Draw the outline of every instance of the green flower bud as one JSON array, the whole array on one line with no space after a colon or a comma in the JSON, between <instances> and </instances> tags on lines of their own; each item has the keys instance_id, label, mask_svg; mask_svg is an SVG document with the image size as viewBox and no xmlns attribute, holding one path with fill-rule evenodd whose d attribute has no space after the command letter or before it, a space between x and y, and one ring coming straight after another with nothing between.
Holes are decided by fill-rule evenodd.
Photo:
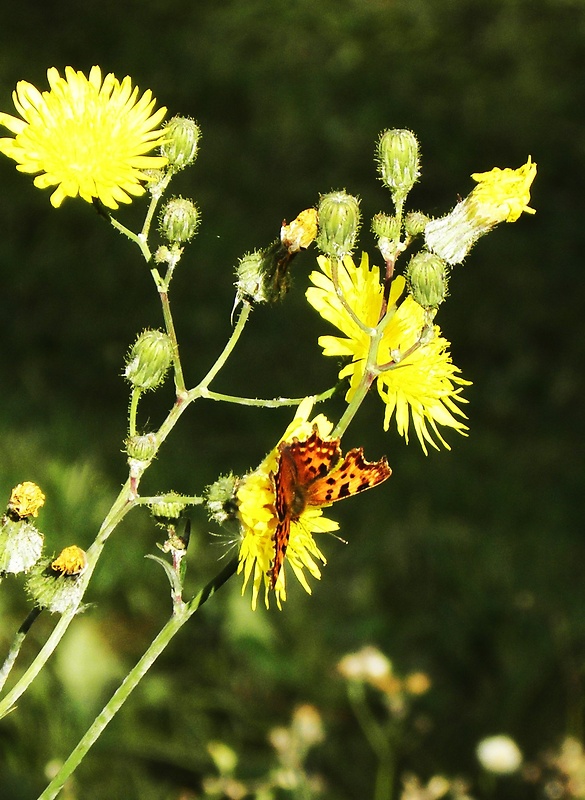
<instances>
[{"instance_id":1,"label":"green flower bud","mask_svg":"<svg viewBox=\"0 0 585 800\"><path fill-rule=\"evenodd\" d=\"M384 214L385 213L377 213L372 220L372 231L377 237L398 240L400 235L400 224L396 217Z\"/></svg>"},{"instance_id":2,"label":"green flower bud","mask_svg":"<svg viewBox=\"0 0 585 800\"><path fill-rule=\"evenodd\" d=\"M169 140L161 145L161 154L168 159L168 164L172 171L179 171L195 161L198 151L201 134L200 128L193 120L178 116L171 119L164 127L165 134Z\"/></svg>"},{"instance_id":3,"label":"green flower bud","mask_svg":"<svg viewBox=\"0 0 585 800\"><path fill-rule=\"evenodd\" d=\"M169 242L178 243L183 243L189 241L195 234L200 221L200 214L196 205L191 200L180 198L172 198L166 204L162 210L159 220L159 229L161 233Z\"/></svg>"},{"instance_id":4,"label":"green flower bud","mask_svg":"<svg viewBox=\"0 0 585 800\"><path fill-rule=\"evenodd\" d=\"M209 517L221 526L237 521L237 504L235 499L239 478L230 473L229 475L219 477L214 483L207 487L206 492L206 505Z\"/></svg>"},{"instance_id":5,"label":"green flower bud","mask_svg":"<svg viewBox=\"0 0 585 800\"><path fill-rule=\"evenodd\" d=\"M6 573L16 574L28 571L40 558L43 545L44 537L33 524L25 520L15 520L5 516L2 520L0 527L0 575Z\"/></svg>"},{"instance_id":6,"label":"green flower bud","mask_svg":"<svg viewBox=\"0 0 585 800\"><path fill-rule=\"evenodd\" d=\"M410 293L415 301L424 308L436 309L445 299L447 294L448 270L446 263L437 255L422 250L411 258L406 271L406 276L408 280Z\"/></svg>"},{"instance_id":7,"label":"green flower bud","mask_svg":"<svg viewBox=\"0 0 585 800\"><path fill-rule=\"evenodd\" d=\"M126 452L131 459L143 462L148 462L155 456L157 448L157 441L155 433L148 433L150 434L138 435L127 438L125 442Z\"/></svg>"},{"instance_id":8,"label":"green flower bud","mask_svg":"<svg viewBox=\"0 0 585 800\"><path fill-rule=\"evenodd\" d=\"M145 390L153 389L157 387L163 382L172 361L173 351L171 341L167 334L157 330L147 330L140 334L128 355L124 375L134 388Z\"/></svg>"},{"instance_id":9,"label":"green flower bud","mask_svg":"<svg viewBox=\"0 0 585 800\"><path fill-rule=\"evenodd\" d=\"M413 237L420 235L423 233L429 221L429 217L420 211L407 213L404 222L405 230L408 236Z\"/></svg>"},{"instance_id":10,"label":"green flower bud","mask_svg":"<svg viewBox=\"0 0 585 800\"><path fill-rule=\"evenodd\" d=\"M157 501L150 505L151 512L158 522L166 525L179 519L187 504L179 493L171 492L158 498Z\"/></svg>"},{"instance_id":11,"label":"green flower bud","mask_svg":"<svg viewBox=\"0 0 585 800\"><path fill-rule=\"evenodd\" d=\"M409 193L420 174L419 163L419 148L417 140L413 133L407 130L398 129L384 131L381 135L377 145L378 170L384 184L391 190L394 204L401 204Z\"/></svg>"},{"instance_id":12,"label":"green flower bud","mask_svg":"<svg viewBox=\"0 0 585 800\"><path fill-rule=\"evenodd\" d=\"M236 268L236 275L237 279L235 283L239 297L243 297L250 302L263 303L268 301L265 280L266 271L265 254L259 249L245 255L240 259Z\"/></svg>"},{"instance_id":13,"label":"green flower bud","mask_svg":"<svg viewBox=\"0 0 585 800\"><path fill-rule=\"evenodd\" d=\"M319 248L326 256L331 257L341 258L352 253L356 243L360 222L359 200L343 191L338 191L321 196L318 211L319 230L316 241Z\"/></svg>"},{"instance_id":14,"label":"green flower bud","mask_svg":"<svg viewBox=\"0 0 585 800\"><path fill-rule=\"evenodd\" d=\"M74 608L78 608L82 598L84 586L80 579L87 566L86 552L74 545L64 549L55 560L44 559L38 563L32 571L26 585L27 591L35 603L40 608L45 608L53 613L64 613Z\"/></svg>"}]
</instances>

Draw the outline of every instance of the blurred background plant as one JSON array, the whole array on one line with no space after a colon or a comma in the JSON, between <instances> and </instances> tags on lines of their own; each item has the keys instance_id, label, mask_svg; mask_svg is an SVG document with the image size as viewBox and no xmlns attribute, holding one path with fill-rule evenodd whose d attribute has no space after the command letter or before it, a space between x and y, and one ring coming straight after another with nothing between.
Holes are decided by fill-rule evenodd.
<instances>
[{"instance_id":1,"label":"blurred background plant","mask_svg":"<svg viewBox=\"0 0 585 800\"><path fill-rule=\"evenodd\" d=\"M465 776L472 797L542 798L546 784L512 774L490 787L474 754L477 742L503 730L519 744L527 764L543 764L544 753L560 753L568 735L582 741L584 652L582 499L584 358L581 194L585 160L582 65L585 54L585 9L579 0L437 0L433 5L402 0L301 0L297 2L153 0L75 4L65 0L53 5L30 4L23 15L5 13L0 31L0 108L9 110L13 86L22 78L42 86L48 63L88 70L95 63L150 87L171 111L196 116L205 137L196 175L178 176L176 189L196 198L206 222L174 284L184 361L198 373L215 360L210 353L229 331L234 265L243 252L273 238L275 227L330 187L347 185L370 216L384 206L383 188L372 180L371 144L385 127L409 127L422 141L425 181L413 188L411 204L444 215L467 189L461 177L500 164L520 165L530 152L541 167L532 202L539 215L481 240L454 279L440 323L469 387L470 438L451 440L453 452L423 456L390 434L393 503L346 508L343 526L351 543L328 554L336 573L307 596L293 588L285 613L252 613L235 583L206 608L197 627L185 630L117 718L81 771L84 797L172 798L199 792L210 767L207 744L219 740L238 754L238 778L246 783L267 774L274 757L265 739L302 702L318 708L326 738L307 754L307 771L321 776L327 797L344 800L371 796L378 761L352 714L334 668L342 655L375 641L404 671L428 674L433 689L416 699L423 729L397 756L394 785L438 792L435 775ZM37 481L49 498L38 523L55 551L95 530L123 476L126 391L118 372L128 343L145 324L159 325L159 309L140 262L128 256L128 243L102 229L86 204L67 203L56 213L6 159L0 166L3 283L1 325L0 494L26 479ZM165 576L141 556L157 539L147 514L135 513L92 582L92 616L81 617L27 698L0 726L0 795L17 800L34 797L57 740L65 756L168 614ZM277 315L281 341L261 370L249 371L275 326L274 312L259 308L222 392L247 385L251 394L300 394L331 383L338 369L322 359L315 340L324 329L317 315L304 315L306 276L314 267L313 254L297 257L292 290ZM168 444L174 455L152 467L151 492L170 485L188 494L227 467L240 474L258 461L289 420L287 410L269 415L219 404L184 419L181 433ZM0 635L4 650L28 610L21 592L0 593ZM211 573L222 550L207 547L208 525L194 516L190 557ZM347 443L378 447L381 435L363 416ZM562 775L543 795L580 797ZM50 620L39 619L30 644L32 654L46 638ZM154 416L169 404L164 392L144 399ZM142 212L129 208L128 224Z\"/></svg>"}]
</instances>

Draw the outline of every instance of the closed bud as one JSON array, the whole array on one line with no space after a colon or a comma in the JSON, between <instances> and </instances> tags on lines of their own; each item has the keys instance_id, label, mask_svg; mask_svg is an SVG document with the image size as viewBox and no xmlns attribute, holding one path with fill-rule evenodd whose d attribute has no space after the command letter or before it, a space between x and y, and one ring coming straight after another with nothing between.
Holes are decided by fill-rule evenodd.
<instances>
[{"instance_id":1,"label":"closed bud","mask_svg":"<svg viewBox=\"0 0 585 800\"><path fill-rule=\"evenodd\" d=\"M45 559L36 565L26 583L26 589L37 607L46 609L53 613L64 613L73 609L78 609L83 595L84 585L80 579L87 566L86 552L75 545L66 548L54 560Z\"/></svg>"},{"instance_id":2,"label":"closed bud","mask_svg":"<svg viewBox=\"0 0 585 800\"><path fill-rule=\"evenodd\" d=\"M250 302L263 303L268 301L265 280L266 272L265 259L265 255L262 251L256 250L241 257L236 268L236 285L238 296L243 298Z\"/></svg>"},{"instance_id":3,"label":"closed bud","mask_svg":"<svg viewBox=\"0 0 585 800\"><path fill-rule=\"evenodd\" d=\"M26 572L35 565L41 556L44 538L34 525L26 520L15 520L6 516L2 518L0 529L0 575L7 573L16 574Z\"/></svg>"},{"instance_id":4,"label":"closed bud","mask_svg":"<svg viewBox=\"0 0 585 800\"><path fill-rule=\"evenodd\" d=\"M401 205L420 175L419 148L418 142L412 131L401 129L394 129L382 132L377 145L377 153L378 168L382 181L390 189L395 205Z\"/></svg>"},{"instance_id":5,"label":"closed bud","mask_svg":"<svg viewBox=\"0 0 585 800\"><path fill-rule=\"evenodd\" d=\"M377 213L372 220L372 231L377 237L381 237L389 239L398 240L400 233L400 224L396 217L381 213Z\"/></svg>"},{"instance_id":6,"label":"closed bud","mask_svg":"<svg viewBox=\"0 0 585 800\"><path fill-rule=\"evenodd\" d=\"M171 364L173 353L172 344L168 335L158 330L146 330L137 338L128 355L124 375L134 388L145 390L154 389L162 383Z\"/></svg>"},{"instance_id":7,"label":"closed bud","mask_svg":"<svg viewBox=\"0 0 585 800\"><path fill-rule=\"evenodd\" d=\"M317 237L317 245L324 254L329 257L341 258L352 253L355 247L360 224L359 200L343 191L338 191L321 196L318 209L319 231Z\"/></svg>"},{"instance_id":8,"label":"closed bud","mask_svg":"<svg viewBox=\"0 0 585 800\"><path fill-rule=\"evenodd\" d=\"M446 263L438 256L426 251L421 251L412 257L405 272L408 280L410 294L417 303L424 308L435 309L445 300L447 294L448 270Z\"/></svg>"},{"instance_id":9,"label":"closed bud","mask_svg":"<svg viewBox=\"0 0 585 800\"><path fill-rule=\"evenodd\" d=\"M168 159L168 165L172 171L179 171L195 161L198 153L201 131L199 127L193 120L177 116L170 120L164 127L165 134L168 140L161 145L161 154Z\"/></svg>"},{"instance_id":10,"label":"closed bud","mask_svg":"<svg viewBox=\"0 0 585 800\"><path fill-rule=\"evenodd\" d=\"M142 462L149 462L155 456L157 449L157 439L155 434L151 432L152 433L128 437L125 442L126 453L130 459Z\"/></svg>"},{"instance_id":11,"label":"closed bud","mask_svg":"<svg viewBox=\"0 0 585 800\"><path fill-rule=\"evenodd\" d=\"M405 233L406 232L408 236L413 237L420 235L425 231L426 226L429 221L429 217L420 211L413 212L409 212L405 217L404 222Z\"/></svg>"},{"instance_id":12,"label":"closed bud","mask_svg":"<svg viewBox=\"0 0 585 800\"><path fill-rule=\"evenodd\" d=\"M177 521L180 517L187 504L182 496L174 492L170 492L165 495L161 496L149 506L153 515L159 523L166 525Z\"/></svg>"},{"instance_id":13,"label":"closed bud","mask_svg":"<svg viewBox=\"0 0 585 800\"><path fill-rule=\"evenodd\" d=\"M191 200L180 198L172 198L167 203L162 210L159 220L159 229L162 235L170 242L181 244L190 240L195 234L200 221L200 214L196 205Z\"/></svg>"},{"instance_id":14,"label":"closed bud","mask_svg":"<svg viewBox=\"0 0 585 800\"><path fill-rule=\"evenodd\" d=\"M228 475L219 477L214 483L207 487L206 492L206 505L209 517L217 523L222 526L237 520L237 513L236 492L239 481L240 480L231 473Z\"/></svg>"}]
</instances>

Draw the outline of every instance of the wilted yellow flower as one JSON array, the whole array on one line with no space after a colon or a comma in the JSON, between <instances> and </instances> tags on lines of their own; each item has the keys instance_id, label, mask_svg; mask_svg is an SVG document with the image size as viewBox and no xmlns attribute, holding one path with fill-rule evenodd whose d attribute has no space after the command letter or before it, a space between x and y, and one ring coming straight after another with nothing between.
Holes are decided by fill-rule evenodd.
<instances>
[{"instance_id":1,"label":"wilted yellow flower","mask_svg":"<svg viewBox=\"0 0 585 800\"><path fill-rule=\"evenodd\" d=\"M532 214L536 211L530 207L530 188L536 174L537 166L529 157L526 164L517 169L503 168L496 168L484 173L475 173L471 176L478 184L468 196L463 200L448 214L427 224L425 230L426 246L450 264L460 263L480 236L489 231L498 223L516 221L523 212Z\"/></svg>"},{"instance_id":2,"label":"wilted yellow flower","mask_svg":"<svg viewBox=\"0 0 585 800\"><path fill-rule=\"evenodd\" d=\"M453 415L466 416L456 404L466 402L460 395L463 385L470 384L459 376L460 371L452 362L448 351L449 343L441 334L438 326L433 326L423 343L420 338L427 319L423 308L410 296L399 302L404 293L405 281L401 275L393 280L388 303L388 311L374 364L378 391L385 404L384 429L388 429L391 418L395 413L398 432L408 441L410 417L424 452L427 453L427 443L437 448L436 438L449 449L439 430L438 425L451 427L463 435L468 427ZM379 323L384 300L378 267L369 267L368 255L364 253L358 267L350 256L338 263L338 283L347 305L341 302L333 284L330 260L323 257L317 259L322 272L314 272L309 276L314 285L307 290L307 300L324 318L340 330L344 336L320 336L319 341L325 356L348 356L352 359L339 373L340 378L349 377L350 385L346 398L349 403L360 384L368 358L373 335Z\"/></svg>"},{"instance_id":3,"label":"wilted yellow flower","mask_svg":"<svg viewBox=\"0 0 585 800\"><path fill-rule=\"evenodd\" d=\"M30 481L26 481L13 488L8 505L8 512L14 517L21 519L25 519L31 516L36 517L40 508L44 505L45 499L45 495L35 483Z\"/></svg>"},{"instance_id":4,"label":"wilted yellow flower","mask_svg":"<svg viewBox=\"0 0 585 800\"><path fill-rule=\"evenodd\" d=\"M16 136L0 139L0 151L16 161L18 171L38 174L33 183L39 188L57 186L50 199L53 206L59 207L66 196L79 196L89 203L96 197L107 207L117 209L120 202L127 203L145 191L141 183L145 179L144 170L163 167L166 163L165 157L145 155L164 140L164 132L157 128L167 111L163 107L153 113L155 102L149 89L138 100L138 87L133 89L129 75L120 82L111 72L102 80L101 68L94 66L87 77L81 72L66 66L64 79L53 66L47 73L50 90L42 92L26 81L19 82L13 95L14 104L21 118L0 112L0 124L8 128Z\"/></svg>"}]
</instances>

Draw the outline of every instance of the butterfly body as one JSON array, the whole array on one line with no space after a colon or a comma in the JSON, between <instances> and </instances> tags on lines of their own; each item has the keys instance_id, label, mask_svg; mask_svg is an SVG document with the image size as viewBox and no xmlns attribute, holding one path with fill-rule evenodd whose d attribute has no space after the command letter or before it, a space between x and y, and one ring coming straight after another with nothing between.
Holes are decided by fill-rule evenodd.
<instances>
[{"instance_id":1,"label":"butterfly body","mask_svg":"<svg viewBox=\"0 0 585 800\"><path fill-rule=\"evenodd\" d=\"M275 480L276 509L278 520L275 535L275 557L270 573L270 587L274 588L283 565L290 538L291 523L297 523L308 506L322 507L370 488L387 479L391 474L391 470L385 458L377 462L367 462L364 458L362 448L353 448L342 458L339 439L321 439L315 426L310 437L303 442L295 437L290 443L282 442L279 448L280 455Z\"/></svg>"}]
</instances>

